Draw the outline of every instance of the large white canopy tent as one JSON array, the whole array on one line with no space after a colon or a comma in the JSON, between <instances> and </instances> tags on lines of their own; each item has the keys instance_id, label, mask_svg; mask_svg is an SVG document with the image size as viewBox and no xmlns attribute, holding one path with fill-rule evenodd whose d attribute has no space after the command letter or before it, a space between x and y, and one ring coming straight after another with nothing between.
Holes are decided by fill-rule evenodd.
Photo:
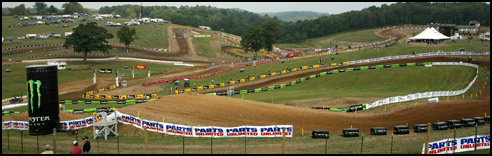
<instances>
[{"instance_id":1,"label":"large white canopy tent","mask_svg":"<svg viewBox=\"0 0 492 156\"><path fill-rule=\"evenodd\" d=\"M444 35L435 29L436 28L430 27L432 28L426 28L424 31L417 35L413 37L409 38L409 40L416 41L434 41L447 40L451 38L449 37Z\"/></svg>"}]
</instances>

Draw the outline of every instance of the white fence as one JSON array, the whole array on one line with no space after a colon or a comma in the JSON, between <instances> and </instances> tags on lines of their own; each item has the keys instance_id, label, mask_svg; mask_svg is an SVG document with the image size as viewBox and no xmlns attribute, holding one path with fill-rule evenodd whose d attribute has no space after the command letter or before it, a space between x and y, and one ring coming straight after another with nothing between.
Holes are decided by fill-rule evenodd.
<instances>
[{"instance_id":1,"label":"white fence","mask_svg":"<svg viewBox=\"0 0 492 156\"><path fill-rule=\"evenodd\" d=\"M107 116L107 120L116 120L121 123L133 126L140 129L147 128L147 131L187 137L212 137L216 138L227 137L282 137L282 129L285 128L285 137L293 137L293 125L280 125L258 126L246 126L228 127L206 126L190 126L147 120L116 111L113 113ZM77 120L65 121L60 121L60 128L65 130L87 128L93 125L96 120L93 116L86 118ZM7 121L2 123L2 130L14 129L17 130L29 130L29 123L25 121ZM102 115L98 114L97 118L102 120Z\"/></svg>"},{"instance_id":2,"label":"white fence","mask_svg":"<svg viewBox=\"0 0 492 156\"><path fill-rule=\"evenodd\" d=\"M404 102L418 99L434 97L447 96L453 96L465 93L474 83L478 76L478 66L474 64L467 63L449 62L433 62L432 64L433 66L444 65L456 65L467 66L472 67L477 69L476 74L473 80L469 83L467 87L463 89L454 91L435 91L420 93L411 94L403 96L398 96L390 97L385 99L379 100L369 104L366 104L366 109L368 109L384 105L393 103Z\"/></svg>"}]
</instances>

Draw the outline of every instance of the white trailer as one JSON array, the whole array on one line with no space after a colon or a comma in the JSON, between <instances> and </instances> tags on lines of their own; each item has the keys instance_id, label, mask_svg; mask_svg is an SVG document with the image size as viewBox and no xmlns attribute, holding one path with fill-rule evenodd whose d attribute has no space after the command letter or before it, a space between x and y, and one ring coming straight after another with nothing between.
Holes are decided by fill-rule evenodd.
<instances>
[{"instance_id":1,"label":"white trailer","mask_svg":"<svg viewBox=\"0 0 492 156\"><path fill-rule=\"evenodd\" d=\"M67 65L67 63L65 62L49 62L46 64L51 65L57 65L57 69L60 70L65 70Z\"/></svg>"}]
</instances>

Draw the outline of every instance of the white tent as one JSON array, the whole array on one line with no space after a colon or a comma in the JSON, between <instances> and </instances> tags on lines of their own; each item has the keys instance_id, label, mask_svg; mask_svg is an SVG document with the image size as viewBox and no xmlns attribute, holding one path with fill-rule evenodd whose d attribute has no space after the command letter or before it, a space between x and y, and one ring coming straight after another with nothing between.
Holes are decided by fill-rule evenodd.
<instances>
[{"instance_id":1,"label":"white tent","mask_svg":"<svg viewBox=\"0 0 492 156\"><path fill-rule=\"evenodd\" d=\"M415 36L410 38L410 40L441 40L450 39L450 37L448 37L442 34L432 27L431 28L427 28L422 32L419 34Z\"/></svg>"}]
</instances>

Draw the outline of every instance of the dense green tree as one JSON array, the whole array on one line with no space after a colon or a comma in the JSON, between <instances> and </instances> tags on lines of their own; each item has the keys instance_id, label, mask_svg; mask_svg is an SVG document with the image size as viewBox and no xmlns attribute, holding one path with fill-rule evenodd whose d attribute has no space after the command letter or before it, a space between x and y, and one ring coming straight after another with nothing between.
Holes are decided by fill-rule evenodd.
<instances>
[{"instance_id":1,"label":"dense green tree","mask_svg":"<svg viewBox=\"0 0 492 156\"><path fill-rule=\"evenodd\" d=\"M33 7L36 9L37 14L42 15L42 14L46 14L47 5L43 2L36 2Z\"/></svg>"},{"instance_id":2,"label":"dense green tree","mask_svg":"<svg viewBox=\"0 0 492 156\"><path fill-rule=\"evenodd\" d=\"M73 28L73 33L65 39L65 43L64 43L63 47L68 48L73 46L74 52L80 53L84 53L84 57L83 61L84 65L86 62L87 54L96 51L108 52L111 47L105 39L109 39L113 38L113 34L108 32L105 28L98 26L96 22L91 22L86 24L79 24L78 28Z\"/></svg>"},{"instance_id":3,"label":"dense green tree","mask_svg":"<svg viewBox=\"0 0 492 156\"><path fill-rule=\"evenodd\" d=\"M264 32L262 28L258 26L251 26L243 33L241 37L242 39L240 43L241 46L246 52L253 51L255 52L255 58L254 58L256 61L257 52L264 47L265 47L265 43L266 39L264 34L262 33Z\"/></svg>"},{"instance_id":4,"label":"dense green tree","mask_svg":"<svg viewBox=\"0 0 492 156\"><path fill-rule=\"evenodd\" d=\"M29 12L28 11L25 6L24 4L20 4L20 5L13 8L9 8L9 12L13 15L25 15Z\"/></svg>"},{"instance_id":5,"label":"dense green tree","mask_svg":"<svg viewBox=\"0 0 492 156\"><path fill-rule=\"evenodd\" d=\"M260 25L263 30L263 34L265 39L265 43L264 48L269 52L271 52L273 49L274 38L274 34L277 30L278 32L278 22L272 19L267 22Z\"/></svg>"},{"instance_id":6,"label":"dense green tree","mask_svg":"<svg viewBox=\"0 0 492 156\"><path fill-rule=\"evenodd\" d=\"M59 12L58 8L54 7L56 6L51 5L47 10L47 12L51 14L52 13L58 14L58 10Z\"/></svg>"},{"instance_id":7,"label":"dense green tree","mask_svg":"<svg viewBox=\"0 0 492 156\"><path fill-rule=\"evenodd\" d=\"M64 9L63 13L66 14L71 14L75 12L80 13L85 13L85 11L83 7L80 3L76 2L69 2L64 4L63 3L62 8L64 8Z\"/></svg>"},{"instance_id":8,"label":"dense green tree","mask_svg":"<svg viewBox=\"0 0 492 156\"><path fill-rule=\"evenodd\" d=\"M135 28L131 28L131 30L128 26L124 25L117 31L117 38L119 38L119 41L120 43L124 43L127 48L127 53L129 49L129 45L135 40L133 39L138 39L138 37L136 33L136 29Z\"/></svg>"}]
</instances>

